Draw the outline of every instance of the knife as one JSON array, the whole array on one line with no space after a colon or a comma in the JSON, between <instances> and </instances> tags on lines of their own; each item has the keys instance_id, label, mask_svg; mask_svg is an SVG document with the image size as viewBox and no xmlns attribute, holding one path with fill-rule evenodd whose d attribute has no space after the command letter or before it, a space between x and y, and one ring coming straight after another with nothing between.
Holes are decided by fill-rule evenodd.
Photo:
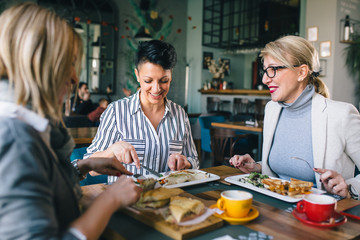
<instances>
[{"instance_id":1,"label":"knife","mask_svg":"<svg viewBox=\"0 0 360 240\"><path fill-rule=\"evenodd\" d=\"M159 173L147 167L142 164L140 164L141 167L149 172L154 175L158 177L162 177L163 176Z\"/></svg>"}]
</instances>

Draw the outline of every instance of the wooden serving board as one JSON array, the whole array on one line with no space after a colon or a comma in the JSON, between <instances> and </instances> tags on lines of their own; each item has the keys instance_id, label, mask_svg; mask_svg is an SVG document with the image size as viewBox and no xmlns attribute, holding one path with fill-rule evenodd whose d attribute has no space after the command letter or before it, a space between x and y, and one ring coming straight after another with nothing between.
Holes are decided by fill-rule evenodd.
<instances>
[{"instance_id":1,"label":"wooden serving board","mask_svg":"<svg viewBox=\"0 0 360 240\"><path fill-rule=\"evenodd\" d=\"M223 220L219 218L212 215L204 221L200 223L195 225L185 226L181 226L174 224L167 223L161 214L157 214L154 212L145 210L143 211L130 207L121 210L126 214L145 224L170 237L174 239L188 239L190 238L218 228L223 225ZM192 198L197 199L203 202L207 207L215 203L215 201L210 200L204 200L197 197L188 193L183 193L179 196L189 197Z\"/></svg>"}]
</instances>

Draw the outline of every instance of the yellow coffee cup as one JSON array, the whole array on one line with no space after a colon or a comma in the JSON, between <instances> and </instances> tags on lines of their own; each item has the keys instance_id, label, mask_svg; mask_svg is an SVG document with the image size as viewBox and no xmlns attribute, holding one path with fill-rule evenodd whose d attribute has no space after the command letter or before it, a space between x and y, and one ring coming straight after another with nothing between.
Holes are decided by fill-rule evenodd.
<instances>
[{"instance_id":1,"label":"yellow coffee cup","mask_svg":"<svg viewBox=\"0 0 360 240\"><path fill-rule=\"evenodd\" d=\"M221 210L226 212L226 213L229 217L238 218L246 217L251 209L253 196L252 194L244 191L234 190L229 190L227 191L223 191L221 194L221 198L217 200L217 207Z\"/></svg>"}]
</instances>

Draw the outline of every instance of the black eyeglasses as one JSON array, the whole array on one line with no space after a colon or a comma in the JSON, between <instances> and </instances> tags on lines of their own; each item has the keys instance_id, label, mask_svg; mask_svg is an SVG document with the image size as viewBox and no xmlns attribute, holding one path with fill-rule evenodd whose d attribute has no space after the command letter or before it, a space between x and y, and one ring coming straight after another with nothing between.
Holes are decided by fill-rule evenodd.
<instances>
[{"instance_id":1,"label":"black eyeglasses","mask_svg":"<svg viewBox=\"0 0 360 240\"><path fill-rule=\"evenodd\" d=\"M289 67L286 66L270 66L265 69L261 69L260 73L261 79L263 76L265 72L266 74L269 78L274 78L276 75L276 71L279 69L284 69ZM293 65L293 67L298 67L301 65Z\"/></svg>"}]
</instances>

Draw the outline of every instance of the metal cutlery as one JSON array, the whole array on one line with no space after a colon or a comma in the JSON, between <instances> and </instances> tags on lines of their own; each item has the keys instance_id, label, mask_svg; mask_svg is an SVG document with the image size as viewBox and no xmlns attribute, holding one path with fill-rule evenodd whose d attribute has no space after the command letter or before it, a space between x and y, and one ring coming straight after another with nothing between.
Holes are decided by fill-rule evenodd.
<instances>
[{"instance_id":1,"label":"metal cutlery","mask_svg":"<svg viewBox=\"0 0 360 240\"><path fill-rule=\"evenodd\" d=\"M140 164L140 167L146 170L157 177L162 177L162 174L159 173L147 167L142 164Z\"/></svg>"},{"instance_id":2,"label":"metal cutlery","mask_svg":"<svg viewBox=\"0 0 360 240\"><path fill-rule=\"evenodd\" d=\"M308 167L310 167L313 171L313 168L310 164L309 162L304 159L297 157L291 157L291 159L300 160L306 163ZM321 175L321 174L315 171L314 172L316 173L320 175Z\"/></svg>"}]
</instances>

